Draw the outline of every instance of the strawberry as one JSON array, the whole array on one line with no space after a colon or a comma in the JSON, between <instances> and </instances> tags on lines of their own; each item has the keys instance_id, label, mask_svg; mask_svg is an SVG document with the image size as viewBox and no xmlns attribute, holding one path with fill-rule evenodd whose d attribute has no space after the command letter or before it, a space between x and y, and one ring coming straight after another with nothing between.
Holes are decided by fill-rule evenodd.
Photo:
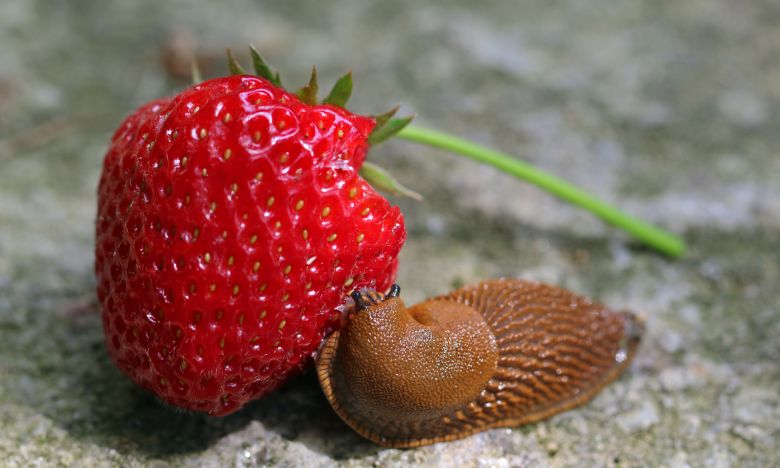
<instances>
[{"instance_id":1,"label":"strawberry","mask_svg":"<svg viewBox=\"0 0 780 468\"><path fill-rule=\"evenodd\" d=\"M237 74L200 83L173 97L148 103L129 116L114 134L104 162L98 189L95 268L107 348L112 359L125 374L172 405L222 416L271 391L309 364L323 337L339 325L339 309L350 292L363 286L384 291L393 282L405 231L402 214L358 175L370 142L386 138L399 123L385 115L375 119L354 114L342 108L352 88L349 74L339 81L323 104L316 104L316 76L296 95L283 90L278 79L252 48L258 77L244 73L232 58L231 67Z\"/></svg>"}]
</instances>

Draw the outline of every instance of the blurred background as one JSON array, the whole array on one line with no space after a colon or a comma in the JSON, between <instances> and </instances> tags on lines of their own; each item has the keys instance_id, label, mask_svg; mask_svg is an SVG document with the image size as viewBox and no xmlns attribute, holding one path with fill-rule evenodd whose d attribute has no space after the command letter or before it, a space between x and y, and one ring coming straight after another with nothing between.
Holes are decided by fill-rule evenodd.
<instances>
[{"instance_id":1,"label":"blurred background","mask_svg":"<svg viewBox=\"0 0 780 468\"><path fill-rule=\"evenodd\" d=\"M10 466L48 465L365 466L447 465L474 466L770 466L780 464L776 441L780 440L780 292L780 145L780 5L777 1L663 0L480 1L199 1L3 0L0 7L0 459ZM677 261L642 248L595 218L513 178L446 153L395 140L374 149L369 156L426 198L422 203L392 198L405 212L409 234L398 277L410 302L488 277L521 277L556 283L606 303L639 311L648 318L649 333L630 371L587 406L525 428L492 431L457 442L412 450L382 450L356 436L332 413L311 376L303 375L279 392L228 418L216 419L166 409L130 383L111 364L103 348L92 270L96 183L109 138L124 116L148 100L177 93L190 83L190 61L195 57L207 79L227 73L223 50L230 46L244 58L251 41L279 71L289 87L302 86L316 63L323 89L350 68L356 81L350 108L364 114L378 113L399 102L422 125L446 131L509 152L577 184L629 212L684 235L691 250Z\"/></svg>"}]
</instances>

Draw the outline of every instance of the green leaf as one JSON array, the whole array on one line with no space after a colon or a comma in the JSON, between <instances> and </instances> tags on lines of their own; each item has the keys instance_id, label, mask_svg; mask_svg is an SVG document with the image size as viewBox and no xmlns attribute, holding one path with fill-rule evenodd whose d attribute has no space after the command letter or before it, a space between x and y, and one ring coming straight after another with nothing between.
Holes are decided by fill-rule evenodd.
<instances>
[{"instance_id":1,"label":"green leaf","mask_svg":"<svg viewBox=\"0 0 780 468\"><path fill-rule=\"evenodd\" d=\"M276 86L282 87L279 74L274 72L268 64L264 60L256 48L252 44L249 47L256 75L266 79Z\"/></svg>"},{"instance_id":2,"label":"green leaf","mask_svg":"<svg viewBox=\"0 0 780 468\"><path fill-rule=\"evenodd\" d=\"M317 74L316 67L312 67L311 77L308 84L300 88L297 92L298 97L305 103L311 105L317 105L317 99L318 89Z\"/></svg>"},{"instance_id":3,"label":"green leaf","mask_svg":"<svg viewBox=\"0 0 780 468\"><path fill-rule=\"evenodd\" d=\"M396 195L406 196L421 202L423 197L418 193L402 185L388 172L379 166L365 161L359 172L362 177L371 185L376 188L387 192Z\"/></svg>"},{"instance_id":4,"label":"green leaf","mask_svg":"<svg viewBox=\"0 0 780 468\"><path fill-rule=\"evenodd\" d=\"M244 75L248 74L241 64L238 61L230 48L228 48L227 51L229 70L232 75Z\"/></svg>"},{"instance_id":5,"label":"green leaf","mask_svg":"<svg viewBox=\"0 0 780 468\"><path fill-rule=\"evenodd\" d=\"M384 125L380 127L376 127L372 132L368 140L370 144L374 145L385 141L400 131L410 123L413 119L414 115L402 118L395 118L390 120Z\"/></svg>"},{"instance_id":6,"label":"green leaf","mask_svg":"<svg viewBox=\"0 0 780 468\"><path fill-rule=\"evenodd\" d=\"M375 129L381 128L386 125L389 120L396 114L400 106L396 104L393 108L386 112L375 116L372 116L376 122Z\"/></svg>"},{"instance_id":7,"label":"green leaf","mask_svg":"<svg viewBox=\"0 0 780 468\"><path fill-rule=\"evenodd\" d=\"M349 72L337 80L327 97L323 101L323 103L341 107L345 107L351 95L353 85L351 72Z\"/></svg>"}]
</instances>

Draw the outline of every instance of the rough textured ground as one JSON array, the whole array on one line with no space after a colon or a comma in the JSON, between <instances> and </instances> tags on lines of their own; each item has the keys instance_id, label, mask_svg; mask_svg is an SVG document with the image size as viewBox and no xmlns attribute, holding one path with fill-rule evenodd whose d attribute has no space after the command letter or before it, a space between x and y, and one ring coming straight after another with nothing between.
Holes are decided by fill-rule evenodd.
<instances>
[{"instance_id":1,"label":"rough textured ground","mask_svg":"<svg viewBox=\"0 0 780 468\"><path fill-rule=\"evenodd\" d=\"M341 0L333 2L138 2L5 0L0 6L0 466L165 466L169 465L394 466L778 466L780 430L780 181L780 114L780 4L773 0L736 2L726 0L642 1L615 0L438 2ZM398 101L420 115L419 122L507 150L571 180L630 211L683 234L691 246L688 256L676 262L641 248L589 216L507 176L442 153L401 142L388 143L371 154L427 198L422 204L399 201L407 216L410 236L399 276L408 299L419 299L463 283L494 276L517 276L557 283L615 306L644 312L650 325L647 338L631 370L590 404L542 423L511 430L494 430L465 440L414 450L382 450L356 436L331 412L311 375L304 375L274 395L230 417L217 419L171 411L137 389L112 366L103 347L91 266L96 181L108 137L126 112L147 100L184 87L187 70L173 60L186 52L189 38L195 39L207 76L221 73L221 49L253 41L294 82L303 83L310 63L318 63L323 81L352 66L357 82L353 110L377 112Z\"/></svg>"}]
</instances>

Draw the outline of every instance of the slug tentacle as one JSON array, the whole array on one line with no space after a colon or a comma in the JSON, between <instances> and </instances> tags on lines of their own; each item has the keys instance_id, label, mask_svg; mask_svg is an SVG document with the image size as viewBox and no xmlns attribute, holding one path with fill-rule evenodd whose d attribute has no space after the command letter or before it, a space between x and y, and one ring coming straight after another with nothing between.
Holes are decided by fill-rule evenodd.
<instances>
[{"instance_id":1,"label":"slug tentacle","mask_svg":"<svg viewBox=\"0 0 780 468\"><path fill-rule=\"evenodd\" d=\"M367 307L350 316L344 329L333 333L326 341L317 359L318 374L324 393L338 414L360 434L382 445L396 447L411 447L460 438L488 428L514 426L539 420L588 401L605 385L616 378L634 356L643 326L631 313L613 312L600 305L562 289L534 282L515 280L493 280L466 287L406 309L395 288L386 296L362 293L352 297Z\"/></svg>"}]
</instances>

